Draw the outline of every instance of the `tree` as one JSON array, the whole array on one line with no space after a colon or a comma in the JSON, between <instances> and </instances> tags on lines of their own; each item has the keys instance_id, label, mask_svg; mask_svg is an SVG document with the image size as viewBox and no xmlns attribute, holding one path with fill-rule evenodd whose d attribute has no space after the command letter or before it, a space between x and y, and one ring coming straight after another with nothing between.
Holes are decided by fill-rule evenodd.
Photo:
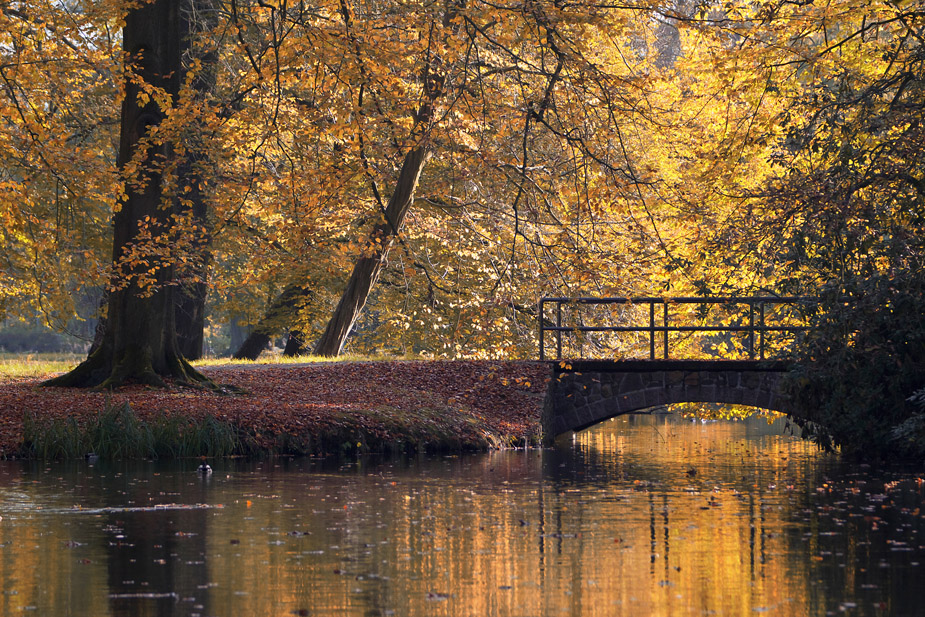
<instances>
[{"instance_id":1,"label":"tree","mask_svg":"<svg viewBox=\"0 0 925 617\"><path fill-rule=\"evenodd\" d=\"M531 330L536 286L562 284L585 288L599 286L632 260L606 243L617 237L624 246L636 234L646 243L650 238L627 228L625 208L639 207L639 188L652 180L631 160L642 142L626 126L646 119L638 111L655 57L647 58L632 49L632 37L661 24L645 22L653 8L602 10L591 2L562 7L533 1L519 7L448 2L432 4L412 14L394 5L339 2L337 11L275 16L275 24L292 21L279 53L308 41L325 40L313 53L316 64L315 83L331 75L325 91L292 85L289 100L302 102L306 128L323 118L323 136L305 137L308 143L334 141L332 152L338 175L346 178L340 204L357 209L371 232L357 225L357 234L347 240L359 256L350 263L331 266L350 275L346 290L339 290L331 277L313 302L323 308L327 293L340 297L314 350L337 355L389 260L401 269L388 277L385 293L408 289L412 271L420 279L415 292L432 301L429 308L451 309L453 322L466 322L458 308L477 314L487 308L518 313L517 334ZM461 255L468 260L458 287L436 272L444 266L432 260L436 256L462 264ZM380 304L378 323L397 335L396 326L409 323ZM320 326L300 320L289 325L307 335ZM529 276L517 267L524 262L550 276ZM274 98L274 118L287 107ZM453 249L462 240L470 245L461 253ZM405 220L414 214L413 228L405 229ZM287 83L267 76L263 83ZM394 244L399 255L388 258ZM477 334L462 335L475 342Z\"/></svg>"},{"instance_id":2,"label":"tree","mask_svg":"<svg viewBox=\"0 0 925 617\"><path fill-rule=\"evenodd\" d=\"M125 95L122 106L118 164L125 177L125 194L113 217L113 275L109 292L106 329L101 346L73 371L46 383L55 386L85 386L116 387L129 381L162 386L166 377L190 383L207 381L187 363L179 352L175 326L175 251L184 245L179 221L184 213L178 211L177 165L176 146L171 142L180 120L172 113L181 89L183 48L189 43L184 33L189 32L180 2L168 0L155 0L129 10L123 30L123 46L127 61L125 69Z\"/></svg>"},{"instance_id":3,"label":"tree","mask_svg":"<svg viewBox=\"0 0 925 617\"><path fill-rule=\"evenodd\" d=\"M925 264L925 29L921 7L910 3L848 1L826 6L777 2L742 9L735 19L723 19L723 29L737 37L736 45L715 45L713 66L723 76L728 68L749 63L740 97L759 102L763 110L749 126L748 142L764 144L745 157L751 167L762 166L745 181L733 177L722 185L730 207L724 223L705 236L702 249L775 286L776 291L821 297L811 331L793 344L796 364L787 381L794 413L805 434L825 447L865 458L920 457L925 450L925 419L914 397L925 384L925 320L922 313ZM733 157L722 157L717 168L728 171Z\"/></svg>"},{"instance_id":4,"label":"tree","mask_svg":"<svg viewBox=\"0 0 925 617\"><path fill-rule=\"evenodd\" d=\"M843 14L837 25L837 35L817 48L817 64L832 57L830 71L820 70L812 92L805 92L796 102L806 113L787 126L786 142L790 155L789 171L767 188L768 215L764 223L779 239L785 271L806 288L823 295L812 333L797 347L799 363L788 385L807 434L827 447L839 446L844 453L869 458L921 457L925 449L925 423L911 397L925 386L925 219L925 28L920 7L875 3L866 7L865 17ZM799 233L794 233L794 222L799 220Z\"/></svg>"},{"instance_id":5,"label":"tree","mask_svg":"<svg viewBox=\"0 0 925 617\"><path fill-rule=\"evenodd\" d=\"M287 323L291 322L292 316L298 309L299 302L311 296L310 290L295 286L289 286L276 299L263 318L252 330L233 355L233 359L241 359L256 360L268 345L273 334L283 329ZM300 355L301 347L301 342L298 337L290 333L290 340L295 348L291 348L287 343L288 355Z\"/></svg>"},{"instance_id":6,"label":"tree","mask_svg":"<svg viewBox=\"0 0 925 617\"><path fill-rule=\"evenodd\" d=\"M208 200L209 189L214 187L209 140L209 100L216 88L219 52L217 43L212 42L205 36L219 24L219 12L216 0L188 0L182 8L190 13L182 19L188 26L189 43L184 46L186 57L182 58L184 80L192 98L193 113L182 136L183 152L178 170L178 185L182 193L179 197L181 210L190 213L190 232L194 237L193 243L194 258L188 266L187 281L181 281L176 298L176 321L179 351L187 360L198 360L203 353L208 274L211 262L210 247L212 231L212 223Z\"/></svg>"},{"instance_id":7,"label":"tree","mask_svg":"<svg viewBox=\"0 0 925 617\"><path fill-rule=\"evenodd\" d=\"M4 4L0 9L0 188L0 312L1 316L32 320L39 315L45 324L63 331L76 314L89 317L80 304L93 305L103 282L100 275L109 259L111 232L108 221L117 190L114 142L118 115L116 111L118 51L110 31L121 17L110 3L52 3L28 1Z\"/></svg>"}]
</instances>

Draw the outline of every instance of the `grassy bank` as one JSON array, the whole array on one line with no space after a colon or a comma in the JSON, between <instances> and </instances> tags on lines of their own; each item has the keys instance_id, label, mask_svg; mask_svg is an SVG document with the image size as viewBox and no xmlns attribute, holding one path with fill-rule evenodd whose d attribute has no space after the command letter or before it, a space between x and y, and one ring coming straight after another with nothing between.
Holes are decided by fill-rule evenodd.
<instances>
[{"instance_id":1,"label":"grassy bank","mask_svg":"<svg viewBox=\"0 0 925 617\"><path fill-rule=\"evenodd\" d=\"M0 381L35 379L62 373L72 368L86 357L82 355L54 353L31 353L27 354L0 352Z\"/></svg>"},{"instance_id":2,"label":"grassy bank","mask_svg":"<svg viewBox=\"0 0 925 617\"><path fill-rule=\"evenodd\" d=\"M234 386L246 394L231 396L185 389L159 390L132 386L110 394L37 386L46 373L33 377L20 375L0 383L0 457L23 456L42 458L78 458L91 453L109 458L149 458L269 454L324 455L376 452L429 452L479 450L537 442L547 367L529 362L362 361L329 363L202 366L202 370L218 382Z\"/></svg>"},{"instance_id":3,"label":"grassy bank","mask_svg":"<svg viewBox=\"0 0 925 617\"><path fill-rule=\"evenodd\" d=\"M389 428L390 437L386 438L378 431L368 431L345 418L333 429L300 433L282 432L261 434L210 416L198 418L163 414L146 419L139 418L127 402L118 407L108 406L97 415L84 421L58 418L49 423L30 413L24 419L22 444L16 453L16 457L49 460L63 460L93 457L108 459L148 459L239 456L292 455L350 455L372 453L399 453L485 450L504 446L504 437L486 433L481 436L458 431L443 431L435 414L396 411L383 417L382 412L376 412ZM413 418L411 423L401 421Z\"/></svg>"}]
</instances>

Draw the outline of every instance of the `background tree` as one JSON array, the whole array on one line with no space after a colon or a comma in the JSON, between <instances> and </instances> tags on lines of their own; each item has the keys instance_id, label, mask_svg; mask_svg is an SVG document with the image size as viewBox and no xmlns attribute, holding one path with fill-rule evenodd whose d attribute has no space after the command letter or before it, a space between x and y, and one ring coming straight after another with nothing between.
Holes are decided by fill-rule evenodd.
<instances>
[{"instance_id":1,"label":"background tree","mask_svg":"<svg viewBox=\"0 0 925 617\"><path fill-rule=\"evenodd\" d=\"M0 222L0 316L32 321L37 315L46 326L65 331L75 315L91 317L103 284L111 237L109 218L117 190L115 156L118 120L115 101L118 94L118 42L110 35L121 14L111 3L5 2L0 9Z\"/></svg>"},{"instance_id":2,"label":"background tree","mask_svg":"<svg viewBox=\"0 0 925 617\"><path fill-rule=\"evenodd\" d=\"M213 221L209 200L216 186L211 141L215 119L212 105L218 77L218 42L210 35L219 25L220 15L218 2L214 0L188 0L181 9L189 13L180 21L188 27L182 60L185 91L179 96L188 98L190 103L184 107L190 114L182 135L178 140L182 145L181 161L178 167L178 215L188 214L193 259L182 265L177 274L179 286L176 301L176 325L179 352L188 360L198 360L203 353L207 298L211 259L211 240Z\"/></svg>"},{"instance_id":3,"label":"background tree","mask_svg":"<svg viewBox=\"0 0 925 617\"><path fill-rule=\"evenodd\" d=\"M515 326L463 333L440 353L476 352L488 331L521 337L532 329L536 284L579 289L618 288L642 262L629 256L629 246L654 241L647 211L655 207L639 194L651 174L631 159L645 140L635 125L649 122L639 109L657 56L637 52L635 40L660 27L649 7L603 11L590 3L561 8L545 3L530 3L526 9L477 3L462 6L435 4L410 15L395 6L341 4L288 16L278 12L268 22L293 24L280 46L253 43L253 49L271 49L287 57L314 60L313 81L292 82L286 97L268 97L278 127L289 108L300 120L300 143L322 144L328 172L345 180L338 186L325 185L315 192L354 206L355 223L344 226L349 232L325 260L335 257L324 280L312 275L300 285L320 292L291 325L306 333L317 332L327 296L338 293L343 300L330 323L339 324L325 353L336 353L372 286L374 263L384 264L390 301L377 304L377 331L408 336L419 319L400 318L401 306L439 308L441 323L471 323L471 312L508 313ZM431 154L428 166L419 172L418 198L396 225L388 221L385 187L397 186L403 160L423 138ZM350 251L359 251L364 284L340 293L333 273L348 270ZM273 162L277 173L300 161L310 166L319 163L294 156L299 148L293 147ZM448 279L443 259L453 260L460 276L465 269L480 275ZM313 220L313 236L302 235L298 242L317 237L318 219L299 212L304 231ZM291 83L270 71L263 84ZM387 249L397 238L400 252L386 261ZM254 17L246 31L269 31ZM411 303L390 292L418 295ZM462 240L470 247L461 254L454 249ZM329 177L326 173L309 172L307 178ZM400 225L405 216L413 217L411 226ZM419 121L431 116L432 127ZM293 243L291 255L302 253Z\"/></svg>"}]
</instances>

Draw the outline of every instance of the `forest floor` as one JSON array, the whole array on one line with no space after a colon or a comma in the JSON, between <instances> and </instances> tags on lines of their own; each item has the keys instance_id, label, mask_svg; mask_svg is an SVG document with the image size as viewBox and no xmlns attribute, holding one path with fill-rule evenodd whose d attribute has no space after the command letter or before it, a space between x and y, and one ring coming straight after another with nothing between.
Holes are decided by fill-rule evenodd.
<instances>
[{"instance_id":1,"label":"forest floor","mask_svg":"<svg viewBox=\"0 0 925 617\"><path fill-rule=\"evenodd\" d=\"M547 365L535 362L497 361L375 361L298 364L258 364L201 367L201 371L217 383L242 391L236 395L179 387L164 390L132 385L110 393L40 387L41 378L0 378L0 459L30 454L23 438L27 418L35 428L69 423L78 426L91 422L107 409L123 408L127 403L140 422L180 416L195 421L208 417L230 426L240 438L245 452L319 455L350 452L482 449L536 443L540 433L540 412L550 372Z\"/></svg>"}]
</instances>

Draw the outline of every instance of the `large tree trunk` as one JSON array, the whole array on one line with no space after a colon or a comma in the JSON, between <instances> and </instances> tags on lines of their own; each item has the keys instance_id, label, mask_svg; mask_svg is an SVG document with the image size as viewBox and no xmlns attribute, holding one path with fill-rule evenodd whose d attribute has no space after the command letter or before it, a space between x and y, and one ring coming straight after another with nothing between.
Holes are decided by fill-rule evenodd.
<instances>
[{"instance_id":1,"label":"large tree trunk","mask_svg":"<svg viewBox=\"0 0 925 617\"><path fill-rule=\"evenodd\" d=\"M181 2L174 0L156 0L129 11L123 32L123 47L134 64L135 76L129 75L122 107L120 144L118 162L121 169L128 170L140 159L142 165L126 182L126 196L113 218L114 239L113 250L114 271L105 331L101 345L80 365L68 374L50 381L47 385L116 387L128 381L163 386L165 376L187 382L206 380L185 361L179 352L176 336L174 270L171 255L132 253L145 247L145 236L170 240L177 232L174 221L175 196L164 193L164 165L173 160L173 148L157 133L167 113L153 98L140 99L139 79L164 91L175 101L180 88L182 50L188 29L182 21Z\"/></svg>"},{"instance_id":2,"label":"large tree trunk","mask_svg":"<svg viewBox=\"0 0 925 617\"><path fill-rule=\"evenodd\" d=\"M178 289L175 311L176 328L179 352L189 360L197 360L202 357L204 346L205 307L208 289L208 285L203 281L198 281L183 286ZM204 276L207 265L203 265L200 269L199 276Z\"/></svg>"},{"instance_id":3,"label":"large tree trunk","mask_svg":"<svg viewBox=\"0 0 925 617\"><path fill-rule=\"evenodd\" d=\"M339 355L350 332L367 301L371 288L375 285L392 244L412 203L419 178L430 154L425 146L419 145L410 150L405 156L395 189L389 201L384 214L386 220L377 225L370 234L363 252L356 262L345 290L326 328L314 349L314 354L331 357Z\"/></svg>"},{"instance_id":4,"label":"large tree trunk","mask_svg":"<svg viewBox=\"0 0 925 617\"><path fill-rule=\"evenodd\" d=\"M182 202L178 202L179 214L189 213L195 229L192 236L194 260L188 271L180 274L190 280L178 287L176 310L176 325L179 349L184 358L196 360L202 357L204 343L205 307L208 291L207 279L211 264L211 242L212 226L208 211L207 192L211 187L214 170L210 159L204 118L197 118L186 130L184 136L184 155L179 167L178 184L183 192ZM191 83L194 96L200 101L208 99L216 89L218 50L210 47L196 56L193 45L185 45L186 50L194 50L194 56L184 61L185 69L194 66ZM190 12L183 15L185 25L189 26L190 39L214 28L218 22L218 11L214 0L187 0L183 7Z\"/></svg>"}]
</instances>

